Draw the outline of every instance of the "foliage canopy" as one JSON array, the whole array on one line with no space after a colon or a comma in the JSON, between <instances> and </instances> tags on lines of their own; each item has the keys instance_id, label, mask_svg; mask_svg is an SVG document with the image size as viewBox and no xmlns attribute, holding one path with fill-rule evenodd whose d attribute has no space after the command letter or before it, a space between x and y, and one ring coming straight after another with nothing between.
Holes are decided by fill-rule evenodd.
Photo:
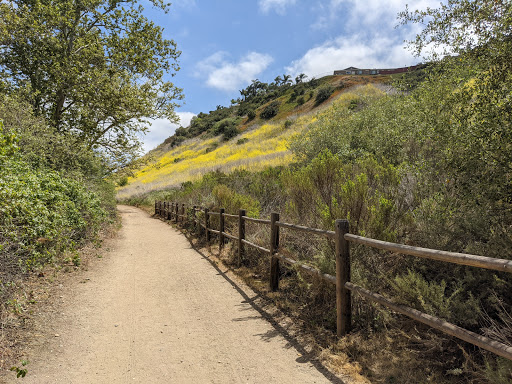
<instances>
[{"instance_id":1,"label":"foliage canopy","mask_svg":"<svg viewBox=\"0 0 512 384\"><path fill-rule=\"evenodd\" d=\"M143 15L143 8L134 0L87 0L78 2L70 0L56 1L9 0L0 4L0 79L3 90L23 92L30 101L36 116L42 116L60 132L71 132L78 142L85 143L89 148L98 149L114 158L123 159L124 153L137 149L137 133L146 131L147 118L176 118L174 111L176 101L182 98L181 90L165 79L167 74L173 75L179 68L177 61L180 54L174 41L163 38L163 30ZM151 3L165 12L169 7L161 1L156 0Z\"/></svg>"}]
</instances>

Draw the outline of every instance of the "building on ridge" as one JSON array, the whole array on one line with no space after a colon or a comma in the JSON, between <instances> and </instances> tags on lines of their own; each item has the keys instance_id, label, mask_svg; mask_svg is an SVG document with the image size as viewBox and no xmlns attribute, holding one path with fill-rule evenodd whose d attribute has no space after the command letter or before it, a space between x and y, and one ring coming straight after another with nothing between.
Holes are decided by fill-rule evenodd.
<instances>
[{"instance_id":1,"label":"building on ridge","mask_svg":"<svg viewBox=\"0 0 512 384\"><path fill-rule=\"evenodd\" d=\"M418 65L397 68L379 69L373 68L375 69L362 69L354 67L349 67L342 70L335 70L334 73L335 76L344 75L386 75L399 73L403 73L407 72L412 71L419 67L419 63Z\"/></svg>"}]
</instances>

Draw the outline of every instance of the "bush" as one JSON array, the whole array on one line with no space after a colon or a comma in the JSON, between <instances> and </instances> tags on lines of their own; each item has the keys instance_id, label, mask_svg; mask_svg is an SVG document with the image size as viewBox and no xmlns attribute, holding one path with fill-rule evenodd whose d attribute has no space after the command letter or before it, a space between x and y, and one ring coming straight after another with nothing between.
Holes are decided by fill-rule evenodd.
<instances>
[{"instance_id":1,"label":"bush","mask_svg":"<svg viewBox=\"0 0 512 384\"><path fill-rule=\"evenodd\" d=\"M325 101L330 97L334 90L335 89L331 86L326 86L319 89L315 99L315 101L317 105L320 104Z\"/></svg>"},{"instance_id":2,"label":"bush","mask_svg":"<svg viewBox=\"0 0 512 384\"><path fill-rule=\"evenodd\" d=\"M279 101L274 101L264 108L264 110L260 113L260 117L264 119L269 119L277 115L279 111L279 107L280 105Z\"/></svg>"},{"instance_id":3,"label":"bush","mask_svg":"<svg viewBox=\"0 0 512 384\"><path fill-rule=\"evenodd\" d=\"M247 116L249 120L253 120L256 116L256 114L254 110L252 109L247 112Z\"/></svg>"},{"instance_id":4,"label":"bush","mask_svg":"<svg viewBox=\"0 0 512 384\"><path fill-rule=\"evenodd\" d=\"M243 102L238 108L236 112L237 116L239 116L241 117L248 114L249 111L253 109L253 107L251 103Z\"/></svg>"},{"instance_id":5,"label":"bush","mask_svg":"<svg viewBox=\"0 0 512 384\"><path fill-rule=\"evenodd\" d=\"M470 294L466 297L461 286L449 287L445 280L441 280L439 283L434 281L426 281L419 273L408 270L407 273L395 277L391 284L395 292L397 302L403 304L407 305L431 315L437 316L452 322L465 326L473 326L478 323L480 312L478 301Z\"/></svg>"},{"instance_id":6,"label":"bush","mask_svg":"<svg viewBox=\"0 0 512 384\"><path fill-rule=\"evenodd\" d=\"M107 214L96 195L86 190L81 182L61 177L57 172L49 170L35 170L18 157L2 161L1 166L10 169L9 173L0 173L0 226L2 230L0 237L0 260L2 260L2 270L9 271L12 275L39 267L63 251L74 249L86 239L94 238L99 231L102 223L107 220Z\"/></svg>"},{"instance_id":7,"label":"bush","mask_svg":"<svg viewBox=\"0 0 512 384\"><path fill-rule=\"evenodd\" d=\"M214 129L214 133L217 135L223 134L223 140L227 141L228 140L236 136L239 132L237 127L238 123L238 120L234 118L227 118L222 120L215 124Z\"/></svg>"},{"instance_id":8,"label":"bush","mask_svg":"<svg viewBox=\"0 0 512 384\"><path fill-rule=\"evenodd\" d=\"M217 207L226 209L227 213L235 214L241 209L246 209L248 217L259 217L260 205L258 201L249 196L240 194L234 191L225 185L221 184L214 187L212 193L215 198L215 203Z\"/></svg>"},{"instance_id":9,"label":"bush","mask_svg":"<svg viewBox=\"0 0 512 384\"><path fill-rule=\"evenodd\" d=\"M355 99L351 100L349 105L348 108L350 110L354 110L358 107L359 103L359 101L360 100Z\"/></svg>"},{"instance_id":10,"label":"bush","mask_svg":"<svg viewBox=\"0 0 512 384\"><path fill-rule=\"evenodd\" d=\"M223 137L224 142L225 141L227 141L236 136L240 133L237 127L235 126L229 126L229 127L225 129Z\"/></svg>"},{"instance_id":11,"label":"bush","mask_svg":"<svg viewBox=\"0 0 512 384\"><path fill-rule=\"evenodd\" d=\"M216 143L213 144L205 149L205 153L209 153L217 149L219 145L220 144L216 142Z\"/></svg>"},{"instance_id":12,"label":"bush","mask_svg":"<svg viewBox=\"0 0 512 384\"><path fill-rule=\"evenodd\" d=\"M120 187L126 186L128 183L128 176L124 176L118 181L117 185Z\"/></svg>"},{"instance_id":13,"label":"bush","mask_svg":"<svg viewBox=\"0 0 512 384\"><path fill-rule=\"evenodd\" d=\"M101 226L115 215L114 185L104 180L106 170L97 155L77 145L73 151L73 143L62 142L67 138L38 121L19 104L12 100L6 101L0 110L6 119L6 128L0 120L0 170L8 169L10 172L0 172L0 263L0 270L6 271L6 281L12 277L41 266L63 252L75 249L87 241L96 239ZM127 178L121 178L120 183L127 182ZM11 108L7 111L2 109L7 105ZM22 143L18 149L18 143Z\"/></svg>"}]
</instances>

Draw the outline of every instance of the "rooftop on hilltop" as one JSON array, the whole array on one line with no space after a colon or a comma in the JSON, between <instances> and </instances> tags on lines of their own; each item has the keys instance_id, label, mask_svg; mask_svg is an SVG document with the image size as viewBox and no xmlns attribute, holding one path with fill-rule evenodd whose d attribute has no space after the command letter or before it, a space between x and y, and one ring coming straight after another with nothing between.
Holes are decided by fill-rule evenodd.
<instances>
[{"instance_id":1,"label":"rooftop on hilltop","mask_svg":"<svg viewBox=\"0 0 512 384\"><path fill-rule=\"evenodd\" d=\"M335 70L334 73L335 76L344 75L386 75L399 73L403 73L415 70L421 65L419 64L417 65L397 68L379 69L373 68L375 69L360 69L352 66L341 70Z\"/></svg>"}]
</instances>

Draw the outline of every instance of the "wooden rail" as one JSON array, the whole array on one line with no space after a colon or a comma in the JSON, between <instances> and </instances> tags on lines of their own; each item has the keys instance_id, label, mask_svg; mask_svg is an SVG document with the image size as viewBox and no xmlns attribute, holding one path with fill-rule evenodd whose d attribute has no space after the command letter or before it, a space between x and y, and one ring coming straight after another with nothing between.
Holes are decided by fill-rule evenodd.
<instances>
[{"instance_id":1,"label":"wooden rail","mask_svg":"<svg viewBox=\"0 0 512 384\"><path fill-rule=\"evenodd\" d=\"M335 233L334 231L330 231L318 229L311 228L303 226L290 224L281 222L277 222L276 225L280 227L297 230L314 234L325 236L329 238L334 239L335 237Z\"/></svg>"},{"instance_id":2,"label":"wooden rail","mask_svg":"<svg viewBox=\"0 0 512 384\"><path fill-rule=\"evenodd\" d=\"M408 255L451 263L488 269L505 272L512 272L512 260L498 259L481 256L443 251L424 248L398 244L367 238L350 234L346 234L345 239L351 242L362 244L375 248Z\"/></svg>"},{"instance_id":3,"label":"wooden rail","mask_svg":"<svg viewBox=\"0 0 512 384\"><path fill-rule=\"evenodd\" d=\"M270 220L260 219L253 218L245 216L243 216L243 219L246 221L262 224L266 224L267 225L271 224L271 222Z\"/></svg>"},{"instance_id":4,"label":"wooden rail","mask_svg":"<svg viewBox=\"0 0 512 384\"><path fill-rule=\"evenodd\" d=\"M211 234L218 235L221 249L227 239L238 242L238 262L240 266L245 256L245 246L249 246L270 255L270 288L276 291L279 287L279 278L280 260L305 272L316 276L336 286L337 333L340 337L348 333L351 327L351 292L387 307L396 312L402 314L445 333L492 352L512 361L512 346L493 340L412 308L395 303L381 295L354 284L350 280L350 243L356 243L370 247L418 257L503 272L512 272L512 260L491 258L482 256L443 251L387 242L355 235L349 233L349 222L345 220L335 220L335 231L330 231L281 222L278 213L272 213L270 220L248 217L245 210L239 210L238 215L228 214L222 209L218 212L212 212L205 208L192 207L187 211L183 203L155 201L155 215L170 221L194 224L195 229L204 231L207 243L211 241ZM279 253L280 228L289 229L304 232L334 240L336 261L336 276L324 273L313 267ZM246 221L270 226L269 239L269 249L246 240ZM238 219L238 236L225 232L225 218ZM219 216L219 229L213 229L210 225L210 216ZM196 216L197 211L204 213L202 218Z\"/></svg>"},{"instance_id":5,"label":"wooden rail","mask_svg":"<svg viewBox=\"0 0 512 384\"><path fill-rule=\"evenodd\" d=\"M267 249L263 247L259 246L256 244L250 242L244 239L242 239L242 243L248 245L261 251L265 253L269 253L271 252L270 249Z\"/></svg>"}]
</instances>

